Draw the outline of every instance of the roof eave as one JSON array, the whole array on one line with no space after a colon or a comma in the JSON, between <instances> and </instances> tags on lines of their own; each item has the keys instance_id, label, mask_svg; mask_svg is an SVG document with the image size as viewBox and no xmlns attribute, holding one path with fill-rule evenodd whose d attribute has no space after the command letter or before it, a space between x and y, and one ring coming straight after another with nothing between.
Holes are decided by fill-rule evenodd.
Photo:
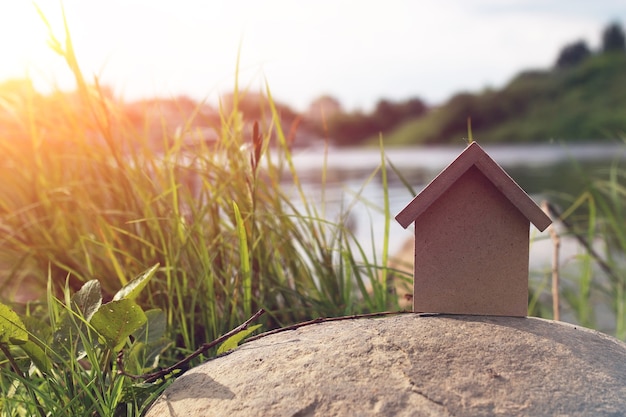
<instances>
[{"instance_id":1,"label":"roof eave","mask_svg":"<svg viewBox=\"0 0 626 417\"><path fill-rule=\"evenodd\" d=\"M460 177L472 166L476 166L494 185L538 230L543 231L552 223L551 219L546 215L528 195L477 143L473 142L450 164L436 177L396 215L396 219L402 227L406 228L412 223Z\"/></svg>"}]
</instances>

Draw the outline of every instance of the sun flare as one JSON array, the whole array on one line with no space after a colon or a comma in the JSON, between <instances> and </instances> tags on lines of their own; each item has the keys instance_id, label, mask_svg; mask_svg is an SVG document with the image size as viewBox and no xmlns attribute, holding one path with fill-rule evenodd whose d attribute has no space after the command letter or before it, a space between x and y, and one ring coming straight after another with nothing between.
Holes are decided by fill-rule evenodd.
<instances>
[{"instance_id":1,"label":"sun flare","mask_svg":"<svg viewBox=\"0 0 626 417\"><path fill-rule=\"evenodd\" d=\"M3 41L0 46L0 52L3 64L0 70L0 81L15 78L23 78L31 75L35 76L46 70L54 56L47 44L48 35L46 26L38 14L35 6L28 2L3 2L0 6L0 37ZM50 22L56 24L58 19L54 13L49 15Z\"/></svg>"}]
</instances>

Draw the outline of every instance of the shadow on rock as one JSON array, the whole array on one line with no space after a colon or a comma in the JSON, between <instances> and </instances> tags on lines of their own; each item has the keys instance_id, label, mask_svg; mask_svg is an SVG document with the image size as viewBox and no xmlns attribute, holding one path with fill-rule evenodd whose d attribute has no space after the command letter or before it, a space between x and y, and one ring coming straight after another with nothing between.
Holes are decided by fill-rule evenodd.
<instances>
[{"instance_id":1,"label":"shadow on rock","mask_svg":"<svg viewBox=\"0 0 626 417\"><path fill-rule=\"evenodd\" d=\"M236 396L228 387L219 383L212 378L206 375L197 373L185 374L179 377L176 382L167 393L167 401L177 401L190 398L210 398L226 400L232 399Z\"/></svg>"}]
</instances>

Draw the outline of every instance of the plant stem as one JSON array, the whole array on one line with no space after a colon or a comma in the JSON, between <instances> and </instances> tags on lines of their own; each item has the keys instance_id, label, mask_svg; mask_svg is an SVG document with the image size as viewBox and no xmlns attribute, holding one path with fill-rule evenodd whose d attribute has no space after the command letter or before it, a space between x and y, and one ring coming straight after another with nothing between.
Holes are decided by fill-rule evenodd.
<instances>
[{"instance_id":1,"label":"plant stem","mask_svg":"<svg viewBox=\"0 0 626 417\"><path fill-rule=\"evenodd\" d=\"M121 355L118 355L118 364L119 372L131 378L143 378L146 383L150 383L162 378L176 370L181 369L185 366L192 360L203 353L234 335L248 328L251 323L265 313L265 309L261 309L239 326L228 332L211 342L203 344L203 345L191 354L180 361L168 367L157 372L137 376L124 373L123 368L121 365Z\"/></svg>"}]
</instances>

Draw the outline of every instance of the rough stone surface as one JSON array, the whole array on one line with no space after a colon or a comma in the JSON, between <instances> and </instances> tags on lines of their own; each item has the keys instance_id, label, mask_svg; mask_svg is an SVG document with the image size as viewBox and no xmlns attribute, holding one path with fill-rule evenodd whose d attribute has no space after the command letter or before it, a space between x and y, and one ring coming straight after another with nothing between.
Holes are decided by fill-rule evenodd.
<instances>
[{"instance_id":1,"label":"rough stone surface","mask_svg":"<svg viewBox=\"0 0 626 417\"><path fill-rule=\"evenodd\" d=\"M164 393L148 412L147 417L194 416L477 416L622 416L626 411L626 344L601 333L575 326L534 318L405 314L386 318L349 320L316 324L272 335L244 344L230 354L207 362L183 374Z\"/></svg>"}]
</instances>

